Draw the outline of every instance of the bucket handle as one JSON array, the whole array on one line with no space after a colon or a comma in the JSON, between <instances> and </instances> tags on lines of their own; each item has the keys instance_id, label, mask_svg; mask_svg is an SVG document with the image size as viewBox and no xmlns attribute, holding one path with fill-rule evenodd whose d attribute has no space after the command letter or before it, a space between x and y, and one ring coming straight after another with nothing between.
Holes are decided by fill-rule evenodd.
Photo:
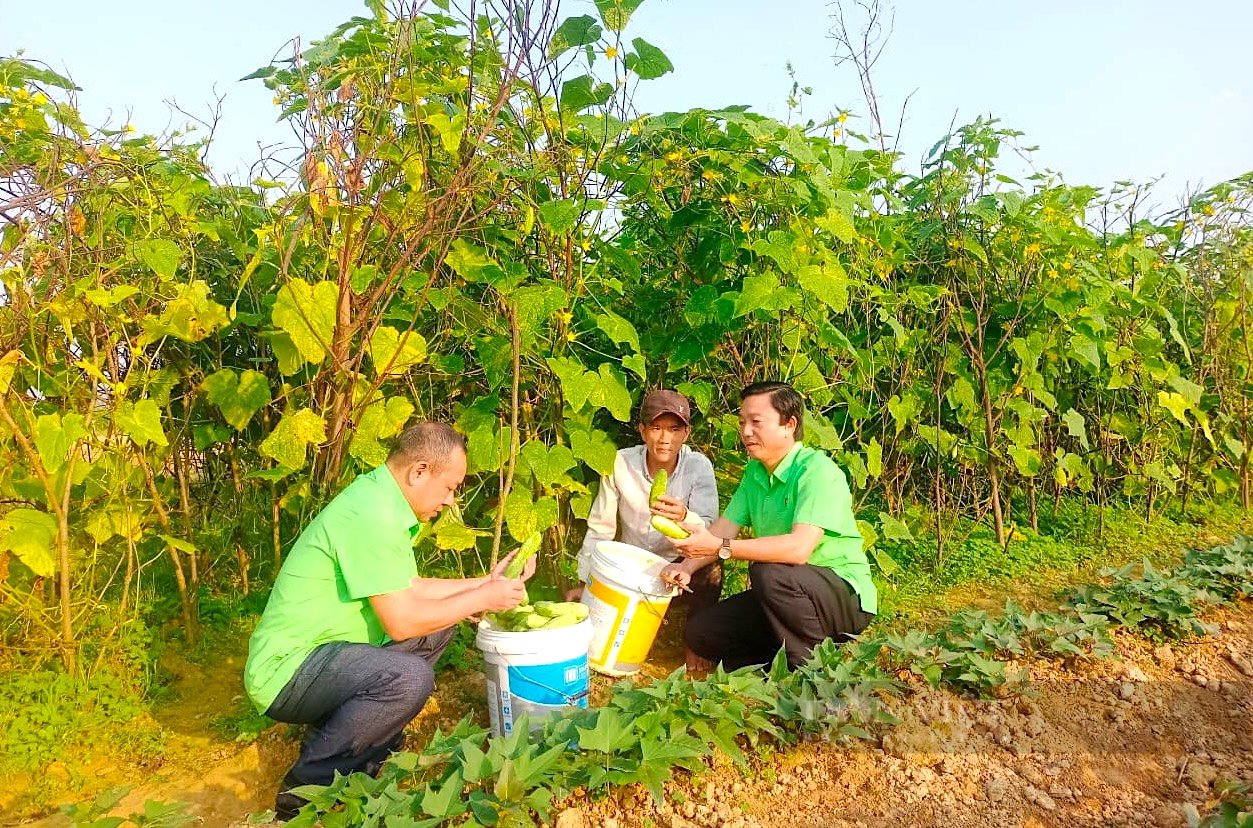
<instances>
[{"instance_id":1,"label":"bucket handle","mask_svg":"<svg viewBox=\"0 0 1253 828\"><path fill-rule=\"evenodd\" d=\"M590 683L588 689L573 695L567 694L563 690L549 686L529 676L525 680L530 683L538 686L558 696L562 697L567 705L573 704L590 696ZM506 666L515 667L506 660L505 660Z\"/></svg>"}]
</instances>

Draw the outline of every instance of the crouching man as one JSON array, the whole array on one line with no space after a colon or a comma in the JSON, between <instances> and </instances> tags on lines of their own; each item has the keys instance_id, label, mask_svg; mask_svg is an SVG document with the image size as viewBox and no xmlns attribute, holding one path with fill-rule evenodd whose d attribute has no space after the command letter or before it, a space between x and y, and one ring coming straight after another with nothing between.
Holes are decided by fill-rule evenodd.
<instances>
[{"instance_id":1,"label":"crouching man","mask_svg":"<svg viewBox=\"0 0 1253 828\"><path fill-rule=\"evenodd\" d=\"M452 637L454 624L475 614L512 609L524 600L524 582L535 571L533 558L518 580L502 577L508 557L487 576L465 579L427 578L418 574L412 545L422 525L452 503L467 471L464 438L445 423L419 423L403 430L385 464L356 478L313 519L296 541L281 568L263 615L250 641L244 679L247 693L258 709L277 721L312 725L297 760L283 780L275 805L278 819L291 820L306 802L288 791L303 784L330 785L336 772L376 774L385 759L402 745L404 728L423 708L434 687L433 666Z\"/></svg>"}]
</instances>

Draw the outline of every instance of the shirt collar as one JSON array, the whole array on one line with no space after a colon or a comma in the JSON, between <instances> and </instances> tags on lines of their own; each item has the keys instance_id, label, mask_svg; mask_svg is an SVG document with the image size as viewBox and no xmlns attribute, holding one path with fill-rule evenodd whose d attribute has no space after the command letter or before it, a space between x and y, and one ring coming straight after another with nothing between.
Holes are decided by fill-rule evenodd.
<instances>
[{"instance_id":1,"label":"shirt collar","mask_svg":"<svg viewBox=\"0 0 1253 828\"><path fill-rule=\"evenodd\" d=\"M406 528L411 537L415 537L421 529L421 523L413 511L389 467L384 463L369 474L384 491L383 495L386 499L384 508L390 513L397 524Z\"/></svg>"},{"instance_id":2,"label":"shirt collar","mask_svg":"<svg viewBox=\"0 0 1253 828\"><path fill-rule=\"evenodd\" d=\"M779 463L772 473L767 473L766 476L767 485L771 485L771 478L781 483L785 483L789 481L792 472L796 464L797 458L803 446L801 442L797 441L794 445ZM761 469L765 472L764 464Z\"/></svg>"}]
</instances>

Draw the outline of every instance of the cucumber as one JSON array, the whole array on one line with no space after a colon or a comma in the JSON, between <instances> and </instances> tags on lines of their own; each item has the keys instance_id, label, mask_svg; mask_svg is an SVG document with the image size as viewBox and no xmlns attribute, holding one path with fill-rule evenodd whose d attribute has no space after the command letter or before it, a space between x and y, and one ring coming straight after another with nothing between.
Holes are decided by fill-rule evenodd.
<instances>
[{"instance_id":1,"label":"cucumber","mask_svg":"<svg viewBox=\"0 0 1253 828\"><path fill-rule=\"evenodd\" d=\"M688 537L690 533L671 519L658 515L653 515L650 520L651 526L659 532L667 537L674 539L683 539Z\"/></svg>"},{"instance_id":2,"label":"cucumber","mask_svg":"<svg viewBox=\"0 0 1253 828\"><path fill-rule=\"evenodd\" d=\"M537 532L528 537L503 573L504 577L508 579L515 579L520 577L527 561L538 551L541 541L541 534Z\"/></svg>"},{"instance_id":3,"label":"cucumber","mask_svg":"<svg viewBox=\"0 0 1253 828\"><path fill-rule=\"evenodd\" d=\"M649 491L649 501L650 505L658 501L661 497L665 495L668 483L668 472L663 468L658 471L654 478Z\"/></svg>"}]
</instances>

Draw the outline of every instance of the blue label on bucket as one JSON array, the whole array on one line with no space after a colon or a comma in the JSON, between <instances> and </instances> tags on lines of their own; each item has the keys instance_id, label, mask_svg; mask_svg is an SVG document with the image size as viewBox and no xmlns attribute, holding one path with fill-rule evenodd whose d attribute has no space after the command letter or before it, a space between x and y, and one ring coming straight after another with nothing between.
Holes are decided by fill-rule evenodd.
<instances>
[{"instance_id":1,"label":"blue label on bucket","mask_svg":"<svg viewBox=\"0 0 1253 828\"><path fill-rule=\"evenodd\" d=\"M509 691L515 700L554 706L575 705L586 708L590 684L587 659L584 655L566 661L539 665L511 666L507 668Z\"/></svg>"}]
</instances>

